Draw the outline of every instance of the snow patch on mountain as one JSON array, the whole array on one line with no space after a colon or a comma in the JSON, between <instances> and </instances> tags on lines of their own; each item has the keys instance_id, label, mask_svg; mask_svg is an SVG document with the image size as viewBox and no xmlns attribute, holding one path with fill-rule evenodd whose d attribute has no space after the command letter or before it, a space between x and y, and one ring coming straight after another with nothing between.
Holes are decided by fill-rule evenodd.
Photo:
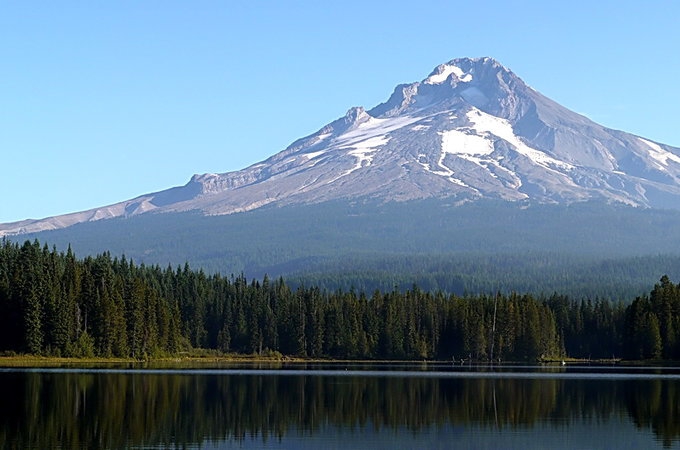
<instances>
[{"instance_id":1,"label":"snow patch on mountain","mask_svg":"<svg viewBox=\"0 0 680 450\"><path fill-rule=\"evenodd\" d=\"M406 116L398 117L380 118L370 117L336 137L332 139L329 149L324 152L335 150L347 150L347 154L355 158L355 165L332 180L331 182L348 175L357 170L371 165L376 151L377 151L389 142L390 138L389 134L395 131L408 126L422 119L423 118L417 117Z\"/></svg>"},{"instance_id":2,"label":"snow patch on mountain","mask_svg":"<svg viewBox=\"0 0 680 450\"><path fill-rule=\"evenodd\" d=\"M303 155L305 156L310 160L315 158L326 153L326 152L327 151L323 150L321 151L306 153Z\"/></svg>"},{"instance_id":3,"label":"snow patch on mountain","mask_svg":"<svg viewBox=\"0 0 680 450\"><path fill-rule=\"evenodd\" d=\"M354 148L347 153L356 158L356 162L355 166L343 175L347 175L363 167L369 166L372 162L375 152L389 141L389 138L384 136L377 136L364 140L359 144L354 146Z\"/></svg>"},{"instance_id":4,"label":"snow patch on mountain","mask_svg":"<svg viewBox=\"0 0 680 450\"><path fill-rule=\"evenodd\" d=\"M460 186L470 189L476 192L478 191L465 183L465 182L458 178L454 177L455 173L452 169L445 164L447 153L456 153L454 152L449 152L442 150L439 155L437 163L437 169L433 169L427 161L427 155L423 154L419 154L417 160L418 164L426 170L426 171L445 178L449 181ZM438 133L443 137L449 132ZM447 145L454 147L456 145L449 142Z\"/></svg>"},{"instance_id":5,"label":"snow patch on mountain","mask_svg":"<svg viewBox=\"0 0 680 450\"><path fill-rule=\"evenodd\" d=\"M420 120L420 117L400 116L388 118L376 118L372 117L353 128L345 132L333 139L333 144L338 148L345 148L354 146L365 140L378 136L383 136Z\"/></svg>"},{"instance_id":6,"label":"snow patch on mountain","mask_svg":"<svg viewBox=\"0 0 680 450\"><path fill-rule=\"evenodd\" d=\"M446 64L438 67L435 73L434 73L424 80L424 84L440 84L447 80L451 74L454 74L460 81L465 82L470 82L473 78L471 73L465 73L462 69L454 65Z\"/></svg>"},{"instance_id":7,"label":"snow patch on mountain","mask_svg":"<svg viewBox=\"0 0 680 450\"><path fill-rule=\"evenodd\" d=\"M479 133L488 133L509 143L514 146L517 152L525 156L535 163L549 169L556 167L563 169L569 170L575 167L571 164L553 158L542 151L534 149L523 142L515 133L509 121L483 112L475 108L467 113L467 117L473 124L473 128Z\"/></svg>"},{"instance_id":8,"label":"snow patch on mountain","mask_svg":"<svg viewBox=\"0 0 680 450\"><path fill-rule=\"evenodd\" d=\"M314 144L318 144L332 135L331 133L324 133L316 136L316 140L314 143Z\"/></svg>"},{"instance_id":9,"label":"snow patch on mountain","mask_svg":"<svg viewBox=\"0 0 680 450\"><path fill-rule=\"evenodd\" d=\"M476 192L478 192L476 189L472 188L459 178L454 177L455 172L447 166L445 164L446 153L442 153L439 157L437 165L441 170L435 170L431 168L429 164L425 163L420 163L426 170L434 174L441 176L445 178L449 181L460 186L465 187L471 189Z\"/></svg>"},{"instance_id":10,"label":"snow patch on mountain","mask_svg":"<svg viewBox=\"0 0 680 450\"><path fill-rule=\"evenodd\" d=\"M654 160L665 166L669 166L669 160L680 164L680 157L674 154L663 149L662 147L655 143L641 138L637 138L642 142L648 146L652 150L648 153Z\"/></svg>"},{"instance_id":11,"label":"snow patch on mountain","mask_svg":"<svg viewBox=\"0 0 680 450\"><path fill-rule=\"evenodd\" d=\"M487 138L457 130L451 130L440 133L442 140L442 153L469 155L487 155L493 152L494 148L492 142Z\"/></svg>"}]
</instances>

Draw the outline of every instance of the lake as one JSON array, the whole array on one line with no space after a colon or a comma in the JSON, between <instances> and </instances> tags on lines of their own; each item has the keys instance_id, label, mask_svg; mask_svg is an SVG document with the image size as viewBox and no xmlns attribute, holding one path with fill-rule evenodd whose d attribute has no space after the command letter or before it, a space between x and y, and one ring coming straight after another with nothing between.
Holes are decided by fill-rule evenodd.
<instances>
[{"instance_id":1,"label":"lake","mask_svg":"<svg viewBox=\"0 0 680 450\"><path fill-rule=\"evenodd\" d=\"M600 366L461 366L450 364L270 364L217 364L199 369L132 365L123 367L88 368L66 367L34 369L0 368L0 448L71 449L115 448L278 449L412 449L416 448L507 449L629 449L680 448L680 368Z\"/></svg>"}]
</instances>

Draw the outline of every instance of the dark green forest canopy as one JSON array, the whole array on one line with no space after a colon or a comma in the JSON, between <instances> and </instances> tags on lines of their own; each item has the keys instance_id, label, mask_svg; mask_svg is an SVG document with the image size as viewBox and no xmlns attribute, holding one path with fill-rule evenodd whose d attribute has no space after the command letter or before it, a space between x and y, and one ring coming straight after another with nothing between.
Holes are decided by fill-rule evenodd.
<instances>
[{"instance_id":1,"label":"dark green forest canopy","mask_svg":"<svg viewBox=\"0 0 680 450\"><path fill-rule=\"evenodd\" d=\"M680 288L664 276L648 296L639 296L627 305L607 300L574 300L565 295L537 296L526 294L459 295L421 289L414 285L409 289L366 292L353 290L324 290L314 286L293 288L281 278L248 281L243 275L229 277L192 270L188 264L178 268L138 265L124 257L112 257L108 252L78 260L70 248L65 253L31 240L21 245L4 240L0 249L0 351L51 355L144 357L176 353L193 348L208 348L222 352L255 353L277 352L298 357L368 359L418 359L531 360L569 356L583 358L680 358Z\"/></svg>"},{"instance_id":2,"label":"dark green forest canopy","mask_svg":"<svg viewBox=\"0 0 680 450\"><path fill-rule=\"evenodd\" d=\"M330 290L355 288L367 292L409 289L414 282L423 290L459 294L529 292L535 295L549 295L556 292L575 298L603 298L628 302L645 293L664 274L680 280L680 212L635 208L588 201L569 205L548 205L487 201L456 205L444 199L386 203L365 199L353 202L334 201L311 205L291 205L284 208L266 207L244 213L207 217L197 213L150 214L90 222L28 236L13 237L19 245L26 239L37 239L65 252L69 246L80 256L101 254L107 251L148 265L175 266L188 262L194 268L201 268L208 274L244 274L249 278L282 277L293 289L302 284Z\"/></svg>"}]
</instances>

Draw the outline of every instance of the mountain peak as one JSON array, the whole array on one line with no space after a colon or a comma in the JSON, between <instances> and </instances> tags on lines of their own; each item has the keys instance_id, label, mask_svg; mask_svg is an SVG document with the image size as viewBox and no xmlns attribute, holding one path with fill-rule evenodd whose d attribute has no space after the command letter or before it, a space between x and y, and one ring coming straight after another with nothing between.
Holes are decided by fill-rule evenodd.
<instances>
[{"instance_id":1,"label":"mountain peak","mask_svg":"<svg viewBox=\"0 0 680 450\"><path fill-rule=\"evenodd\" d=\"M422 82L425 84L441 84L449 78L453 76L457 81L464 82L468 82L472 81L473 77L471 73L467 73L456 64L452 62L437 66L433 72Z\"/></svg>"},{"instance_id":2,"label":"mountain peak","mask_svg":"<svg viewBox=\"0 0 680 450\"><path fill-rule=\"evenodd\" d=\"M388 100L372 109L368 112L374 117L403 115L412 111L436 105L441 109L455 109L461 101L494 115L504 116L508 110L510 115L517 115L516 107L522 103L517 97L518 93L528 88L521 79L493 58L487 57L477 58L458 58L439 65L422 81L397 86Z\"/></svg>"},{"instance_id":3,"label":"mountain peak","mask_svg":"<svg viewBox=\"0 0 680 450\"><path fill-rule=\"evenodd\" d=\"M440 84L451 78L458 82L468 83L474 80L474 72L480 72L486 69L498 70L499 69L509 72L504 66L494 59L489 57L481 57L477 58L457 58L443 64L437 66L422 83L427 84Z\"/></svg>"}]
</instances>

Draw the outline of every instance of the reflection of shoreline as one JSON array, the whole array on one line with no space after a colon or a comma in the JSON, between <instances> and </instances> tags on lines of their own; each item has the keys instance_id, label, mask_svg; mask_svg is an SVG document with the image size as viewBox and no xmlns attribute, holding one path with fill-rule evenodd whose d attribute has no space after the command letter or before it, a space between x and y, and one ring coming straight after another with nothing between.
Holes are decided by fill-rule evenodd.
<instances>
[{"instance_id":1,"label":"reflection of shoreline","mask_svg":"<svg viewBox=\"0 0 680 450\"><path fill-rule=\"evenodd\" d=\"M662 440L671 442L680 436L680 426L669 413L680 407L677 383L670 380L630 380L538 378L441 378L386 376L317 376L313 371L305 375L197 374L194 370L175 373L116 373L0 372L0 442L17 442L16 447L49 448L57 446L79 448L93 446L124 447L131 445L167 444L171 436L179 444L199 443L206 439L240 439L252 435L270 438L285 436L294 431L316 432L329 424L354 429L370 426L379 429L406 429L415 433L439 425L486 427L492 429L529 428L549 420L565 425L596 417L604 419L626 415L639 427L653 430Z\"/></svg>"},{"instance_id":2,"label":"reflection of shoreline","mask_svg":"<svg viewBox=\"0 0 680 450\"><path fill-rule=\"evenodd\" d=\"M422 378L521 379L581 379L634 380L680 380L680 366L656 366L615 364L599 365L592 363L547 364L529 365L525 363L477 363L455 364L450 362L432 361L415 362L405 361L361 361L293 360L289 361L273 360L241 360L203 359L201 365L190 361L159 360L144 362L123 362L115 359L103 361L95 359L84 361L80 364L63 363L66 358L44 358L56 364L40 364L38 359L30 364L3 365L0 359L0 372L80 373L107 374L208 375L297 376L329 376Z\"/></svg>"},{"instance_id":3,"label":"reflection of shoreline","mask_svg":"<svg viewBox=\"0 0 680 450\"><path fill-rule=\"evenodd\" d=\"M418 364L425 370L442 365L471 366L475 369L499 367L511 367L515 365L526 365L527 361L514 361L508 360L498 363L490 363L485 360L474 361L428 360L419 361L407 360L381 360L304 358L300 357L233 354L229 355L202 357L194 356L158 358L140 360L131 358L103 357L84 358L72 357L59 357L35 355L0 355L0 368L23 367L27 368L66 367L98 368L105 367L128 368L160 368L201 369L207 367L228 367L239 364L268 367L281 367L285 365L299 365L307 368L315 365L344 366L377 366L385 368L392 366L407 366L411 369ZM616 366L627 368L680 368L680 363L676 361L654 360L625 360L618 358L611 359L541 358L534 367L581 366L595 367Z\"/></svg>"}]
</instances>

